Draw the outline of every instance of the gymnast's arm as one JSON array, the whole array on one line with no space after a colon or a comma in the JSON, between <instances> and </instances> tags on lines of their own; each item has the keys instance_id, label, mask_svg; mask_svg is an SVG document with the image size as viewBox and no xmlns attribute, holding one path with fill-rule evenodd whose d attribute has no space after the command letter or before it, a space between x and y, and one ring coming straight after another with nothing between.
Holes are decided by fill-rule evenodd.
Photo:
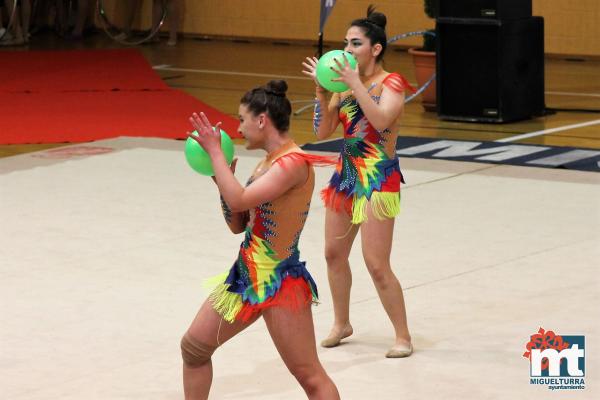
<instances>
[{"instance_id":1,"label":"gymnast's arm","mask_svg":"<svg viewBox=\"0 0 600 400\"><path fill-rule=\"evenodd\" d=\"M235 234L237 234L245 231L249 218L249 214L248 210L239 212L232 211L228 204L224 199L222 195L220 195L220 198L222 213L227 224L230 230ZM230 167L232 174L234 174L237 162L237 158L233 160L233 161ZM216 178L212 177L214 182L216 183Z\"/></svg>"},{"instance_id":2,"label":"gymnast's arm","mask_svg":"<svg viewBox=\"0 0 600 400\"><path fill-rule=\"evenodd\" d=\"M327 90L317 85L316 92L316 102L313 117L313 130L318 139L321 140L328 138L335 130L340 122L339 117L338 106L340 101L340 97L339 93L334 93L329 100L327 97Z\"/></svg>"},{"instance_id":3,"label":"gymnast's arm","mask_svg":"<svg viewBox=\"0 0 600 400\"><path fill-rule=\"evenodd\" d=\"M337 92L328 100L328 91L320 85L316 76L316 67L319 60L315 57L307 57L302 64L304 68L302 72L314 81L316 85L316 94L313 118L313 131L319 140L325 139L330 136L335 130L340 122L339 118L338 107L340 100L340 96Z\"/></svg>"},{"instance_id":4,"label":"gymnast's arm","mask_svg":"<svg viewBox=\"0 0 600 400\"><path fill-rule=\"evenodd\" d=\"M308 168L306 163L283 163L277 162L265 173L245 188L238 182L226 160L225 156L221 148L220 122L213 128L205 115L200 112L200 116L194 114L189 120L196 129L198 136L188 132L188 136L198 142L210 156L216 182L222 197L232 212L243 212L269 201L276 199L293 187L305 182L308 176Z\"/></svg>"},{"instance_id":5,"label":"gymnast's arm","mask_svg":"<svg viewBox=\"0 0 600 400\"><path fill-rule=\"evenodd\" d=\"M390 127L398 119L402 112L404 107L404 91L393 89L385 85L384 86L378 103L374 101L366 88L360 83L353 88L354 96L359 104L365 116L374 128L380 131Z\"/></svg>"},{"instance_id":6,"label":"gymnast's arm","mask_svg":"<svg viewBox=\"0 0 600 400\"><path fill-rule=\"evenodd\" d=\"M229 168L226 163L225 157L221 151L210 153L217 184L222 197L233 212L241 213L266 202L276 199L292 188L302 184L308 179L308 166L305 162L299 163L290 162L288 163L274 163L270 169L263 175L254 180L250 185L243 187L237 180Z\"/></svg>"},{"instance_id":7,"label":"gymnast's arm","mask_svg":"<svg viewBox=\"0 0 600 400\"><path fill-rule=\"evenodd\" d=\"M240 212L233 212L224 199L223 196L220 196L222 211L225 220L230 230L235 234L244 232L248 222L249 218L249 212L248 210Z\"/></svg>"}]
</instances>

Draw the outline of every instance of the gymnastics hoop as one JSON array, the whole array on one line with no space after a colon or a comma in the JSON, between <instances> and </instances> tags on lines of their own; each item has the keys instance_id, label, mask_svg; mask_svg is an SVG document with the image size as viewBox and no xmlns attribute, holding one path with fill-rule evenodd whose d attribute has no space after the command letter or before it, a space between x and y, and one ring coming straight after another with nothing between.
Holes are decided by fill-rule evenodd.
<instances>
[{"instance_id":1,"label":"gymnastics hoop","mask_svg":"<svg viewBox=\"0 0 600 400\"><path fill-rule=\"evenodd\" d=\"M8 20L7 25L5 28L4 32L0 35L0 39L1 39L8 33L14 22L14 21L16 14L17 4L18 0L13 0L13 5L12 12Z\"/></svg>"},{"instance_id":2,"label":"gymnastics hoop","mask_svg":"<svg viewBox=\"0 0 600 400\"><path fill-rule=\"evenodd\" d=\"M435 37L435 33L431 31L414 31L406 33L397 35L389 39L387 42L389 44L400 39L403 39L414 36L425 36L427 35ZM434 81L436 77L435 71L431 76L417 91L406 98L405 103L412 101L416 97L426 90L429 85Z\"/></svg>"},{"instance_id":3,"label":"gymnastics hoop","mask_svg":"<svg viewBox=\"0 0 600 400\"><path fill-rule=\"evenodd\" d=\"M158 32L162 26L167 16L167 11L166 0L161 0L162 11L162 15L157 25L145 32L140 40L134 40L120 39L120 37L124 32L111 23L111 22L107 16L104 7L103 0L98 0L96 4L96 13L98 16L101 23L101 26L104 31L110 38L119 43L132 46L141 44L153 38ZM111 33L111 29L119 32L116 34Z\"/></svg>"}]
</instances>

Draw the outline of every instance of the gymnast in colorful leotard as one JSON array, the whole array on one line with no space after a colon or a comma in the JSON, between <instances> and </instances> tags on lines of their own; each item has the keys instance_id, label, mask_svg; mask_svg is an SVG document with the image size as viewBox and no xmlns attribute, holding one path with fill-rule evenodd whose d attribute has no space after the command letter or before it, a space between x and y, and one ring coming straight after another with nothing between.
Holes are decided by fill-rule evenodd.
<instances>
[{"instance_id":1,"label":"gymnast in colorful leotard","mask_svg":"<svg viewBox=\"0 0 600 400\"><path fill-rule=\"evenodd\" d=\"M293 141L288 131L291 105L285 94L288 85L283 81L271 81L266 85L247 92L242 99L239 109L240 122L239 131L246 139L248 149L264 149L268 155L257 165L245 188L234 177L235 161L229 168L220 147L219 123L214 129L204 114L192 116L190 120L199 136L190 135L210 154L226 222L234 233L244 233L244 238L233 266L223 274L212 279L215 288L203 305L181 341L185 399L204 399L208 397L212 376L211 354L222 344L262 316L273 340L287 367L299 382L309 398L320 399L340 399L337 389L323 368L317 356L311 309L311 304L317 300L317 287L300 256L298 244L308 213L314 186L313 164L333 164L335 159L306 154ZM249 354L258 349L249 349Z\"/></svg>"},{"instance_id":2,"label":"gymnast in colorful leotard","mask_svg":"<svg viewBox=\"0 0 600 400\"><path fill-rule=\"evenodd\" d=\"M394 217L400 212L400 185L404 182L395 149L398 133L398 122L403 110L406 89L413 90L402 75L385 71L381 63L387 44L385 31L386 17L369 6L367 17L352 22L345 36L345 50L353 55L359 64L354 70L346 60L341 60L334 69L340 76L337 80L345 83L349 88L347 92L330 94L316 80L316 58L310 56L303 64L305 73L316 81L316 102L313 123L317 138L321 140L331 136L341 121L344 132L343 144L335 171L328 185L321 193L326 209L325 234L325 255L328 267L328 275L334 306L334 322L329 336L320 343L325 347L334 347L353 333L349 315L349 304L352 279L348 258L353 243L359 229L361 234L363 256L380 298L395 330L395 342L385 356L394 358L407 357L413 352L401 286L391 267L390 259L394 222Z\"/></svg>"}]
</instances>

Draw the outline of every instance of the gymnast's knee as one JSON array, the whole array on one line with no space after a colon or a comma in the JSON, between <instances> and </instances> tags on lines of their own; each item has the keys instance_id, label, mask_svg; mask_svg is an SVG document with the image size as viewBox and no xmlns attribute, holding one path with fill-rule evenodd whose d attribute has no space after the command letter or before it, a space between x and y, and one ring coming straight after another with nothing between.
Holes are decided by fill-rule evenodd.
<instances>
[{"instance_id":1,"label":"gymnast's knee","mask_svg":"<svg viewBox=\"0 0 600 400\"><path fill-rule=\"evenodd\" d=\"M217 347L217 346L204 343L194 338L188 333L186 333L181 340L181 346L182 358L185 366L189 368L197 368L202 366L211 360L211 357Z\"/></svg>"}]
</instances>

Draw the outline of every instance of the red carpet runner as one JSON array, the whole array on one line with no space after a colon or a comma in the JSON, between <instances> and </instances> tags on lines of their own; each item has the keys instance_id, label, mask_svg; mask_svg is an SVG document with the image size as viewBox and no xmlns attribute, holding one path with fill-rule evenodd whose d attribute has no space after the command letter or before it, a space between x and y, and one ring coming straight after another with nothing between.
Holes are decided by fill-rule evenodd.
<instances>
[{"instance_id":1,"label":"red carpet runner","mask_svg":"<svg viewBox=\"0 0 600 400\"><path fill-rule=\"evenodd\" d=\"M0 144L82 142L121 136L184 138L191 127L187 120L191 113L203 111L213 123L222 121L224 130L233 137L237 137L237 120L205 104L184 92L169 88L152 69L143 56L135 49L112 50L56 51L0 52Z\"/></svg>"}]
</instances>

